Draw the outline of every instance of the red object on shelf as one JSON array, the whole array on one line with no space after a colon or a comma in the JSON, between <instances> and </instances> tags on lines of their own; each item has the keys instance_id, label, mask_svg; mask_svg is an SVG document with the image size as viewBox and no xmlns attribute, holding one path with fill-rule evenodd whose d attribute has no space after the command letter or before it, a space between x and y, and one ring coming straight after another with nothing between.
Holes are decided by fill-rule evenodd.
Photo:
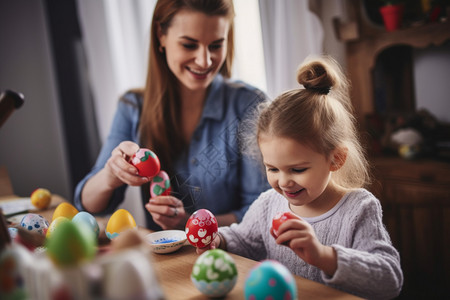
<instances>
[{"instance_id":1,"label":"red object on shelf","mask_svg":"<svg viewBox=\"0 0 450 300\"><path fill-rule=\"evenodd\" d=\"M379 10L382 16L386 30L389 31L394 31L400 28L402 23L404 10L404 4L402 3L400 4L388 5L380 7L380 9Z\"/></svg>"}]
</instances>

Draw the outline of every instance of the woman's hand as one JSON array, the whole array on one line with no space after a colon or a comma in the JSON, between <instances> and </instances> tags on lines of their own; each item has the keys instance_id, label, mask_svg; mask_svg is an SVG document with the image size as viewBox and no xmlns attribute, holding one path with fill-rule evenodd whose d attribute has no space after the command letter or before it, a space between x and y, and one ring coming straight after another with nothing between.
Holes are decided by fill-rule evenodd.
<instances>
[{"instance_id":1,"label":"woman's hand","mask_svg":"<svg viewBox=\"0 0 450 300\"><path fill-rule=\"evenodd\" d=\"M151 215L153 219L163 230L179 228L177 229L183 229L183 231L188 218L182 202L182 201L172 196L159 196L150 199L148 203L144 206Z\"/></svg>"},{"instance_id":2,"label":"woman's hand","mask_svg":"<svg viewBox=\"0 0 450 300\"><path fill-rule=\"evenodd\" d=\"M108 176L107 185L114 189L124 184L132 186L139 186L151 180L151 178L146 177L142 177L138 175L138 171L129 161L132 156L138 151L140 147L136 143L129 141L124 141L119 144L112 152L110 157L107 162L104 169Z\"/></svg>"},{"instance_id":3,"label":"woman's hand","mask_svg":"<svg viewBox=\"0 0 450 300\"><path fill-rule=\"evenodd\" d=\"M287 246L293 250L299 257L309 264L317 267L325 272L328 276L333 276L337 268L337 256L334 248L324 245L318 240L312 227L309 223L303 220L294 219L290 219L281 224L278 230L278 236L276 239L276 243L282 245ZM275 238L272 228L271 233Z\"/></svg>"}]
</instances>

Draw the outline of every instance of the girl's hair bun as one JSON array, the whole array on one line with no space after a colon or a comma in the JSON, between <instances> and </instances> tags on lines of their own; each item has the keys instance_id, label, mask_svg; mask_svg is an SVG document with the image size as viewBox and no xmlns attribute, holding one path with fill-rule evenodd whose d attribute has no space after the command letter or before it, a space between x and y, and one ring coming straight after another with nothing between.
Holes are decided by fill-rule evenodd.
<instances>
[{"instance_id":1,"label":"girl's hair bun","mask_svg":"<svg viewBox=\"0 0 450 300\"><path fill-rule=\"evenodd\" d=\"M319 94L326 95L330 92L331 88L335 85L337 79L333 71L329 68L330 60L332 58L321 57L323 58L310 58L308 62L304 63L297 71L297 81L306 89Z\"/></svg>"}]
</instances>

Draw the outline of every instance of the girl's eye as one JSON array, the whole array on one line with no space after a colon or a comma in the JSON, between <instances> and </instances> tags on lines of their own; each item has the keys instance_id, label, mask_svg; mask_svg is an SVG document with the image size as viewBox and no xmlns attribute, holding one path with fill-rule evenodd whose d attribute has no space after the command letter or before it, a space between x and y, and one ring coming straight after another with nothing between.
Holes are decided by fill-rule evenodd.
<instances>
[{"instance_id":1,"label":"girl's eye","mask_svg":"<svg viewBox=\"0 0 450 300\"><path fill-rule=\"evenodd\" d=\"M221 48L222 48L222 44L214 44L209 46L210 50L217 50Z\"/></svg>"},{"instance_id":2,"label":"girl's eye","mask_svg":"<svg viewBox=\"0 0 450 300\"><path fill-rule=\"evenodd\" d=\"M295 173L302 173L306 171L308 169L306 168L303 168L299 169L293 169L291 170Z\"/></svg>"},{"instance_id":3,"label":"girl's eye","mask_svg":"<svg viewBox=\"0 0 450 300\"><path fill-rule=\"evenodd\" d=\"M267 167L266 170L267 168L267 172L275 172L279 170L275 168L271 168Z\"/></svg>"}]
</instances>

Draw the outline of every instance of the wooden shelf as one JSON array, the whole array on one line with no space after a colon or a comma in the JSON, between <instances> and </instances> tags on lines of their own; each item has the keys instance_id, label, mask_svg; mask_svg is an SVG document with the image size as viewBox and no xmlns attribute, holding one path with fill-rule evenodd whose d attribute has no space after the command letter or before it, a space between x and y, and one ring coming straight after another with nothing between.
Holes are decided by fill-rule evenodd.
<instances>
[{"instance_id":1,"label":"wooden shelf","mask_svg":"<svg viewBox=\"0 0 450 300\"><path fill-rule=\"evenodd\" d=\"M409 161L398 157L379 156L369 158L373 166L374 182L368 189L380 199L384 214L383 218L394 245L400 252L405 281L402 293L398 299L422 298L427 299L442 299L444 294L450 294L450 289L447 285L450 280L450 234L450 189L450 163L427 159ZM384 113L408 113L415 110L412 52L412 48L423 48L441 45L450 39L450 22L432 23L406 28L391 32L387 32L384 27L371 23L362 8L362 0L347 0L348 22L334 20L335 34L346 45L347 70L352 86L351 96L356 116L362 132L367 132L365 121L367 116L384 112L377 111L380 100L392 110L385 109ZM386 95L375 97L375 88L379 92L381 86ZM391 103L400 104L400 112L396 106L389 107Z\"/></svg>"},{"instance_id":2,"label":"wooden shelf","mask_svg":"<svg viewBox=\"0 0 450 300\"><path fill-rule=\"evenodd\" d=\"M413 48L425 48L431 46L439 46L450 39L450 22L430 23L418 26L405 28L392 32L388 32L381 26L375 25L368 20L361 7L361 1L350 1L351 3L346 6L351 8L348 13L350 20L344 23L337 19L334 20L335 31L338 38L345 43L346 47L347 67L348 74L352 84L352 101L358 121L363 124L364 120L364 116L374 113L374 94L372 72L374 68L376 60L380 53L391 47L402 46L409 46Z\"/></svg>"}]
</instances>

